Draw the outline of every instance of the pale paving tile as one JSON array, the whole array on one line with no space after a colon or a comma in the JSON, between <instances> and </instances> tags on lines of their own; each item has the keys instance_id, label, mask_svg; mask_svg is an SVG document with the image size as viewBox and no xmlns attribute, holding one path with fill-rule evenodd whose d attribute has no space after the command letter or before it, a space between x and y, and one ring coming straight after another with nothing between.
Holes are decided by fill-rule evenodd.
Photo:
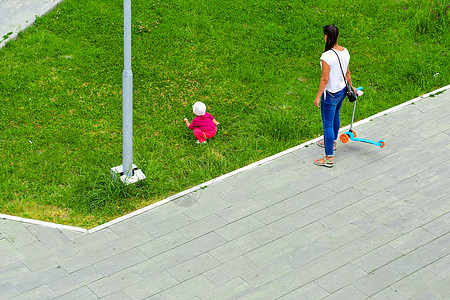
<instances>
[{"instance_id":1,"label":"pale paving tile","mask_svg":"<svg viewBox=\"0 0 450 300\"><path fill-rule=\"evenodd\" d=\"M1 267L0 278L0 285L7 282L16 277L29 276L27 275L32 274L30 270L20 261L17 261L4 267Z\"/></svg>"},{"instance_id":2,"label":"pale paving tile","mask_svg":"<svg viewBox=\"0 0 450 300\"><path fill-rule=\"evenodd\" d=\"M450 263L450 255L447 255L442 258L434 262L426 267L428 269L438 276L443 279L447 279L450 278L450 267L449 269Z\"/></svg>"},{"instance_id":3,"label":"pale paving tile","mask_svg":"<svg viewBox=\"0 0 450 300\"><path fill-rule=\"evenodd\" d=\"M383 190L387 189L391 186L395 185L399 182L387 174L383 174L376 177L374 177L366 181L362 182L355 186L355 190L356 189L367 196L369 196L377 193Z\"/></svg>"},{"instance_id":4,"label":"pale paving tile","mask_svg":"<svg viewBox=\"0 0 450 300\"><path fill-rule=\"evenodd\" d=\"M392 285L391 287L404 297L409 299L415 296L428 289L432 285L437 282L440 282L442 279L430 271L424 268L409 276L404 278L397 282Z\"/></svg>"},{"instance_id":5,"label":"pale paving tile","mask_svg":"<svg viewBox=\"0 0 450 300\"><path fill-rule=\"evenodd\" d=\"M70 248L67 243L67 245L49 249L49 250L42 252L35 253L35 255L30 255L21 261L32 271L38 270L38 269L46 267L50 265L54 265L64 261L76 255L76 252Z\"/></svg>"},{"instance_id":6,"label":"pale paving tile","mask_svg":"<svg viewBox=\"0 0 450 300\"><path fill-rule=\"evenodd\" d=\"M35 225L34 225L27 228L29 232L33 234L42 244L48 248L53 248L58 246L67 244L70 240L67 236L63 234L60 230L52 228L46 228L41 226Z\"/></svg>"},{"instance_id":7,"label":"pale paving tile","mask_svg":"<svg viewBox=\"0 0 450 300\"><path fill-rule=\"evenodd\" d=\"M388 287L389 288L386 288L372 296L371 299L384 300L406 300L406 298L405 298L399 294L394 290L392 288ZM430 298L427 300L435 300L431 298Z\"/></svg>"},{"instance_id":8,"label":"pale paving tile","mask_svg":"<svg viewBox=\"0 0 450 300\"><path fill-rule=\"evenodd\" d=\"M263 227L265 225L253 216L249 216L244 218L243 218L236 221L220 228L214 231L225 240L229 241L233 240Z\"/></svg>"},{"instance_id":9,"label":"pale paving tile","mask_svg":"<svg viewBox=\"0 0 450 300\"><path fill-rule=\"evenodd\" d=\"M316 203L302 209L296 212L285 217L284 220L288 221L294 228L300 228L302 227L318 221L332 214L332 211L327 208L320 203Z\"/></svg>"},{"instance_id":10,"label":"pale paving tile","mask_svg":"<svg viewBox=\"0 0 450 300\"><path fill-rule=\"evenodd\" d=\"M13 246L17 248L22 247L37 241L37 239L21 222L7 221L0 220L0 232L4 238L6 238Z\"/></svg>"},{"instance_id":11,"label":"pale paving tile","mask_svg":"<svg viewBox=\"0 0 450 300\"><path fill-rule=\"evenodd\" d=\"M349 243L366 234L366 232L353 224L350 224L340 228L339 229L328 234L317 240L318 243L323 245L329 248L334 250L344 245Z\"/></svg>"},{"instance_id":12,"label":"pale paving tile","mask_svg":"<svg viewBox=\"0 0 450 300\"><path fill-rule=\"evenodd\" d=\"M145 299L147 300L166 300L159 294L152 296L148 298ZM194 300L201 300L197 297L196 297L194 298L192 299ZM117 300L121 300L123 299L119 299Z\"/></svg>"},{"instance_id":13,"label":"pale paving tile","mask_svg":"<svg viewBox=\"0 0 450 300\"><path fill-rule=\"evenodd\" d=\"M404 277L404 275L388 266L385 266L375 271L370 273L366 277L361 278L351 284L368 296L371 296L377 293L390 286L399 280Z\"/></svg>"},{"instance_id":14,"label":"pale paving tile","mask_svg":"<svg viewBox=\"0 0 450 300\"><path fill-rule=\"evenodd\" d=\"M230 204L235 204L254 198L255 194L259 194L263 192L263 191L267 191L265 188L260 185L256 183L252 183L247 186L242 187L238 188L231 192L226 194L221 195L221 196L224 200Z\"/></svg>"},{"instance_id":15,"label":"pale paving tile","mask_svg":"<svg viewBox=\"0 0 450 300\"><path fill-rule=\"evenodd\" d=\"M358 208L362 211L367 214L370 214L384 207L388 204L398 201L398 198L388 192L384 190L363 199L354 204L354 206Z\"/></svg>"},{"instance_id":16,"label":"pale paving tile","mask_svg":"<svg viewBox=\"0 0 450 300\"><path fill-rule=\"evenodd\" d=\"M424 180L417 175L401 181L394 185L389 186L386 190L391 194L400 199L411 195L417 192L419 192L428 186L430 184L425 180Z\"/></svg>"},{"instance_id":17,"label":"pale paving tile","mask_svg":"<svg viewBox=\"0 0 450 300\"><path fill-rule=\"evenodd\" d=\"M190 218L197 221L206 217L213 214L217 214L219 212L232 206L232 203L225 201L220 197L212 197L206 200L208 201L201 202L197 205L192 206L183 210L183 214L187 215Z\"/></svg>"},{"instance_id":18,"label":"pale paving tile","mask_svg":"<svg viewBox=\"0 0 450 300\"><path fill-rule=\"evenodd\" d=\"M153 257L167 251L177 247L189 241L189 239L178 231L174 231L170 233L150 241L137 247L137 248L149 258Z\"/></svg>"},{"instance_id":19,"label":"pale paving tile","mask_svg":"<svg viewBox=\"0 0 450 300\"><path fill-rule=\"evenodd\" d=\"M222 218L215 214L214 214L202 219L178 229L178 231L188 238L193 239L213 231L224 226L228 224L228 222Z\"/></svg>"},{"instance_id":20,"label":"pale paving tile","mask_svg":"<svg viewBox=\"0 0 450 300\"><path fill-rule=\"evenodd\" d=\"M312 283L305 285L300 288L290 292L278 299L283 300L296 300L300 299L305 300L314 300L321 299L330 294L324 290L319 286L316 284L312 282Z\"/></svg>"},{"instance_id":21,"label":"pale paving tile","mask_svg":"<svg viewBox=\"0 0 450 300\"><path fill-rule=\"evenodd\" d=\"M160 293L165 299L191 299L204 293L214 288L216 286L203 276L200 275L193 278L183 282L164 291Z\"/></svg>"},{"instance_id":22,"label":"pale paving tile","mask_svg":"<svg viewBox=\"0 0 450 300\"><path fill-rule=\"evenodd\" d=\"M387 244L386 244L370 252L355 260L353 263L363 270L369 273L397 259L403 255L403 253L399 251Z\"/></svg>"},{"instance_id":23,"label":"pale paving tile","mask_svg":"<svg viewBox=\"0 0 450 300\"><path fill-rule=\"evenodd\" d=\"M180 283L172 276L168 273L164 271L164 272L158 274L153 278L158 278L158 280L150 279L137 282L133 283L123 289L123 292L131 299L137 300L140 299L147 299L147 297L155 295L163 291L175 286Z\"/></svg>"},{"instance_id":24,"label":"pale paving tile","mask_svg":"<svg viewBox=\"0 0 450 300\"><path fill-rule=\"evenodd\" d=\"M302 172L302 174L291 179L292 180L288 183L296 189L302 192L306 191L310 189L321 185L329 181L334 179L335 178L332 174L322 172L319 176L312 176L311 173L306 172Z\"/></svg>"},{"instance_id":25,"label":"pale paving tile","mask_svg":"<svg viewBox=\"0 0 450 300\"><path fill-rule=\"evenodd\" d=\"M20 294L10 299L13 300L27 300L32 299L47 300L54 299L58 296L46 285L43 285L39 287L29 291L25 293Z\"/></svg>"},{"instance_id":26,"label":"pale paving tile","mask_svg":"<svg viewBox=\"0 0 450 300\"><path fill-rule=\"evenodd\" d=\"M194 222L194 220L182 213L180 213L161 221L142 228L144 230L154 237L160 237L177 229L184 227Z\"/></svg>"},{"instance_id":27,"label":"pale paving tile","mask_svg":"<svg viewBox=\"0 0 450 300\"><path fill-rule=\"evenodd\" d=\"M90 289L84 286L78 289L68 293L62 296L58 297L58 300L71 300L75 299L90 300L94 300L99 299Z\"/></svg>"},{"instance_id":28,"label":"pale paving tile","mask_svg":"<svg viewBox=\"0 0 450 300\"><path fill-rule=\"evenodd\" d=\"M381 246L388 243L397 238L401 235L398 231L387 226L385 226L376 229L376 230L370 232L354 241L353 243L364 249L368 252Z\"/></svg>"},{"instance_id":29,"label":"pale paving tile","mask_svg":"<svg viewBox=\"0 0 450 300\"><path fill-rule=\"evenodd\" d=\"M413 300L440 300L440 299L436 297L427 291L425 292L421 292L421 293L417 295L412 298L409 299Z\"/></svg>"},{"instance_id":30,"label":"pale paving tile","mask_svg":"<svg viewBox=\"0 0 450 300\"><path fill-rule=\"evenodd\" d=\"M349 188L328 198L321 201L319 202L328 208L333 211L337 211L342 209L355 203L366 197L364 194L357 190L353 188Z\"/></svg>"},{"instance_id":31,"label":"pale paving tile","mask_svg":"<svg viewBox=\"0 0 450 300\"><path fill-rule=\"evenodd\" d=\"M366 214L357 208L353 206L349 206L338 211L337 211L330 215L321 219L320 218L320 222L329 228L333 230L337 230L362 218L366 217Z\"/></svg>"},{"instance_id":32,"label":"pale paving tile","mask_svg":"<svg viewBox=\"0 0 450 300\"><path fill-rule=\"evenodd\" d=\"M435 256L440 258L450 254L450 233L447 233L426 244L422 247L431 252Z\"/></svg>"},{"instance_id":33,"label":"pale paving tile","mask_svg":"<svg viewBox=\"0 0 450 300\"><path fill-rule=\"evenodd\" d=\"M260 167L268 173L272 175L283 173L287 171L288 170L295 170L299 168L297 165L302 163L303 159L302 159L294 154L296 153L291 153L284 155L275 160L269 162L260 166Z\"/></svg>"},{"instance_id":34,"label":"pale paving tile","mask_svg":"<svg viewBox=\"0 0 450 300\"><path fill-rule=\"evenodd\" d=\"M280 257L296 249L288 244L288 243L281 239L276 240L247 253L244 256L251 261L257 265L261 266L276 260Z\"/></svg>"},{"instance_id":35,"label":"pale paving tile","mask_svg":"<svg viewBox=\"0 0 450 300\"><path fill-rule=\"evenodd\" d=\"M100 298L104 297L136 283L136 282L140 282L144 279L140 275L128 269L123 270L112 275L107 276L87 285L87 286L94 294Z\"/></svg>"},{"instance_id":36,"label":"pale paving tile","mask_svg":"<svg viewBox=\"0 0 450 300\"><path fill-rule=\"evenodd\" d=\"M274 188L269 187L263 183L259 182L268 190L264 190L254 195L253 199L266 206L276 203L300 193L298 189L288 184L282 184ZM272 177L269 179L273 180L277 177Z\"/></svg>"},{"instance_id":37,"label":"pale paving tile","mask_svg":"<svg viewBox=\"0 0 450 300\"><path fill-rule=\"evenodd\" d=\"M38 240L30 244L17 248L16 248L19 253L20 253L20 257L32 257L36 255L37 253L41 253L46 251L50 249L43 244ZM64 243L60 246L65 247Z\"/></svg>"},{"instance_id":38,"label":"pale paving tile","mask_svg":"<svg viewBox=\"0 0 450 300\"><path fill-rule=\"evenodd\" d=\"M279 259L280 264L286 264L290 265L294 270L321 257L334 252L329 248L317 242L314 242L303 248L297 249L286 254Z\"/></svg>"},{"instance_id":39,"label":"pale paving tile","mask_svg":"<svg viewBox=\"0 0 450 300\"><path fill-rule=\"evenodd\" d=\"M445 299L449 297L450 293L450 279L446 278L448 279L442 280L444 281L432 283L428 289L428 292L439 299Z\"/></svg>"},{"instance_id":40,"label":"pale paving tile","mask_svg":"<svg viewBox=\"0 0 450 300\"><path fill-rule=\"evenodd\" d=\"M278 280L282 282L292 290L299 288L311 283L325 275L329 273L330 269L314 261L313 261L293 270L285 275L278 277ZM322 287L319 288L322 289Z\"/></svg>"},{"instance_id":41,"label":"pale paving tile","mask_svg":"<svg viewBox=\"0 0 450 300\"><path fill-rule=\"evenodd\" d=\"M133 233L131 234L129 233L121 236L121 238L115 241L106 242L103 246L107 252L111 255L115 255L126 251L141 245L145 243L154 239L150 234L143 230L135 230L133 231L129 231Z\"/></svg>"},{"instance_id":42,"label":"pale paving tile","mask_svg":"<svg viewBox=\"0 0 450 300\"><path fill-rule=\"evenodd\" d=\"M230 223L246 217L252 214L265 208L265 206L253 199L251 199L244 202L236 204L226 209L217 212L218 215Z\"/></svg>"},{"instance_id":43,"label":"pale paving tile","mask_svg":"<svg viewBox=\"0 0 450 300\"><path fill-rule=\"evenodd\" d=\"M187 280L195 276L199 275L216 267L221 264L217 260L207 253L205 253L184 262L172 268L167 270L172 276L180 282Z\"/></svg>"},{"instance_id":44,"label":"pale paving tile","mask_svg":"<svg viewBox=\"0 0 450 300\"><path fill-rule=\"evenodd\" d=\"M404 276L407 276L423 268L437 260L442 257L423 247L421 247L411 252L388 264L389 268L396 271L400 273Z\"/></svg>"},{"instance_id":45,"label":"pale paving tile","mask_svg":"<svg viewBox=\"0 0 450 300\"><path fill-rule=\"evenodd\" d=\"M260 286L253 290L246 293L241 296L236 298L237 299L245 300L249 299L256 299L254 300L266 298L267 299L276 299L283 295L285 292L287 288L285 285L277 280L274 280L262 286Z\"/></svg>"},{"instance_id":46,"label":"pale paving tile","mask_svg":"<svg viewBox=\"0 0 450 300\"><path fill-rule=\"evenodd\" d=\"M348 264L343 266L331 272L316 280L315 281L316 285L317 284L329 293L333 293L345 287L355 281L367 275L367 273L352 263Z\"/></svg>"},{"instance_id":47,"label":"pale paving tile","mask_svg":"<svg viewBox=\"0 0 450 300\"><path fill-rule=\"evenodd\" d=\"M367 299L367 296L352 285L349 285L322 299L327 300L333 300L331 299L340 300L344 299L349 300L360 300Z\"/></svg>"},{"instance_id":48,"label":"pale paving tile","mask_svg":"<svg viewBox=\"0 0 450 300\"><path fill-rule=\"evenodd\" d=\"M224 244L219 246L210 252L214 257L223 263L253 250L257 248L281 237L293 231L293 227L291 223L284 219L281 219L264 227Z\"/></svg>"},{"instance_id":49,"label":"pale paving tile","mask_svg":"<svg viewBox=\"0 0 450 300\"><path fill-rule=\"evenodd\" d=\"M21 293L9 282L4 282L6 283L0 283L0 291L1 291L0 295L0 299L10 299L19 294Z\"/></svg>"},{"instance_id":50,"label":"pale paving tile","mask_svg":"<svg viewBox=\"0 0 450 300\"><path fill-rule=\"evenodd\" d=\"M225 179L224 181L237 189L240 189L244 187L252 186L259 182L261 180L265 178L270 178L272 174L267 173L264 168L260 168L256 167L248 170L246 170L246 172L239 173Z\"/></svg>"},{"instance_id":51,"label":"pale paving tile","mask_svg":"<svg viewBox=\"0 0 450 300\"><path fill-rule=\"evenodd\" d=\"M94 264L93 266L100 271L103 275L107 276L134 265L147 259L148 259L142 252L135 248L127 251L110 257L104 260Z\"/></svg>"},{"instance_id":52,"label":"pale paving tile","mask_svg":"<svg viewBox=\"0 0 450 300\"><path fill-rule=\"evenodd\" d=\"M85 235L73 240L67 245L75 251L78 252L82 252L88 249L92 251L98 250L102 251L105 250L104 245L107 243L120 238L114 231L108 228L107 228Z\"/></svg>"},{"instance_id":53,"label":"pale paving tile","mask_svg":"<svg viewBox=\"0 0 450 300\"><path fill-rule=\"evenodd\" d=\"M436 236L421 228L418 228L390 242L389 245L396 249L404 254L408 253L420 247L437 238Z\"/></svg>"},{"instance_id":54,"label":"pale paving tile","mask_svg":"<svg viewBox=\"0 0 450 300\"><path fill-rule=\"evenodd\" d=\"M103 275L96 269L92 265L85 268L66 275L59 278L47 284L59 297L67 293L77 289L95 281L103 277Z\"/></svg>"},{"instance_id":55,"label":"pale paving tile","mask_svg":"<svg viewBox=\"0 0 450 300\"><path fill-rule=\"evenodd\" d=\"M100 299L103 300L128 300L132 299L121 290L121 291L116 292L102 298ZM148 297L150 298L145 298L148 299L152 299L152 297ZM161 298L157 300L163 300L161 296ZM156 300L156 299L157 298L153 299Z\"/></svg>"},{"instance_id":56,"label":"pale paving tile","mask_svg":"<svg viewBox=\"0 0 450 300\"><path fill-rule=\"evenodd\" d=\"M428 231L437 236L439 236L443 235L448 232L450 232L450 213L448 213L444 215L434 219L434 220L422 226L422 228L423 228Z\"/></svg>"},{"instance_id":57,"label":"pale paving tile","mask_svg":"<svg viewBox=\"0 0 450 300\"><path fill-rule=\"evenodd\" d=\"M277 203L273 205L269 206L265 209L258 212L254 214L255 217L265 224L268 224L278 220L284 217L291 215L296 212L309 207L318 203L321 200L334 194L327 189L321 186L309 190L295 195L283 201Z\"/></svg>"},{"instance_id":58,"label":"pale paving tile","mask_svg":"<svg viewBox=\"0 0 450 300\"><path fill-rule=\"evenodd\" d=\"M214 268L202 274L206 277L206 278L213 282L217 285L220 286L233 279L239 277L244 274L248 273L257 269L258 267L253 263L249 260L243 256L239 256L225 263L221 264Z\"/></svg>"},{"instance_id":59,"label":"pale paving tile","mask_svg":"<svg viewBox=\"0 0 450 300\"><path fill-rule=\"evenodd\" d=\"M353 243L349 243L335 250L331 251L320 257L314 261L332 270L339 268L345 265L366 254L368 250L363 246Z\"/></svg>"},{"instance_id":60,"label":"pale paving tile","mask_svg":"<svg viewBox=\"0 0 450 300\"><path fill-rule=\"evenodd\" d=\"M407 214L389 223L388 225L403 234L405 234L413 230L418 227L422 226L428 223L434 219L434 216L419 209Z\"/></svg>"},{"instance_id":61,"label":"pale paving tile","mask_svg":"<svg viewBox=\"0 0 450 300\"><path fill-rule=\"evenodd\" d=\"M421 209L421 210L434 216L435 217L439 217L446 213L450 212L450 203L448 195L450 194L450 189L448 189L448 191L445 196L443 196L436 200L428 203L424 205Z\"/></svg>"},{"instance_id":62,"label":"pale paving tile","mask_svg":"<svg viewBox=\"0 0 450 300\"><path fill-rule=\"evenodd\" d=\"M402 181L428 170L428 168L424 165L417 162L413 160L408 160L408 162L397 165L394 169L390 170L389 175L391 177L397 181Z\"/></svg>"},{"instance_id":63,"label":"pale paving tile","mask_svg":"<svg viewBox=\"0 0 450 300\"><path fill-rule=\"evenodd\" d=\"M422 194L421 192L417 192L385 206L385 207L397 213L402 216L404 216L422 207L428 203L433 201L436 199L431 196Z\"/></svg>"},{"instance_id":64,"label":"pale paving tile","mask_svg":"<svg viewBox=\"0 0 450 300\"><path fill-rule=\"evenodd\" d=\"M289 234L282 237L282 239L286 241L291 245L297 248L302 248L311 243L317 240L331 232L331 230L319 222L314 222L299 229Z\"/></svg>"},{"instance_id":65,"label":"pale paving tile","mask_svg":"<svg viewBox=\"0 0 450 300\"><path fill-rule=\"evenodd\" d=\"M104 260L111 256L108 252L104 251L98 251L94 250L92 251L88 251L84 250L83 252L77 254L60 261L60 265L69 273L79 270Z\"/></svg>"},{"instance_id":66,"label":"pale paving tile","mask_svg":"<svg viewBox=\"0 0 450 300\"><path fill-rule=\"evenodd\" d=\"M6 239L1 239L0 242L0 266L6 266L13 263L18 261L23 258L23 254L22 254Z\"/></svg>"},{"instance_id":67,"label":"pale paving tile","mask_svg":"<svg viewBox=\"0 0 450 300\"><path fill-rule=\"evenodd\" d=\"M211 250L219 247L225 244L227 242L214 233L208 233L208 234L187 242L177 247L167 251L165 251L130 268L141 275L145 279L150 279L155 275L171 268L183 262L191 259L203 253L209 252L211 255Z\"/></svg>"},{"instance_id":68,"label":"pale paving tile","mask_svg":"<svg viewBox=\"0 0 450 300\"><path fill-rule=\"evenodd\" d=\"M240 276L241 278L255 288L266 284L292 271L294 268L285 262L281 261L275 261L270 263L252 270Z\"/></svg>"},{"instance_id":69,"label":"pale paving tile","mask_svg":"<svg viewBox=\"0 0 450 300\"><path fill-rule=\"evenodd\" d=\"M236 278L222 285L218 285L218 287L214 288L199 296L200 299L205 300L228 299L235 299L249 291L255 289L246 282L240 278Z\"/></svg>"},{"instance_id":70,"label":"pale paving tile","mask_svg":"<svg viewBox=\"0 0 450 300\"><path fill-rule=\"evenodd\" d=\"M332 191L337 192L335 193L341 192L349 188L352 188L365 181L365 180L359 173L355 171L348 172L350 173L345 174L345 180L344 180L340 177L334 179L327 182L323 185Z\"/></svg>"},{"instance_id":71,"label":"pale paving tile","mask_svg":"<svg viewBox=\"0 0 450 300\"><path fill-rule=\"evenodd\" d=\"M66 275L68 273L64 269L58 266L59 267L53 267L37 270L31 273L23 274L17 277L11 278L10 277L10 281L15 288L21 292L25 292L36 288L42 285L49 283Z\"/></svg>"}]
</instances>

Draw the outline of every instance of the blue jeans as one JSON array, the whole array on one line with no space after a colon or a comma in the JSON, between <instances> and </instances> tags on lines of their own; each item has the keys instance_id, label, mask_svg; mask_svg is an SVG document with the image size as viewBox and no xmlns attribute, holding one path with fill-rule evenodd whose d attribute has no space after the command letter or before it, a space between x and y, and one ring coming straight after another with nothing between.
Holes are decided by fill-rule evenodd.
<instances>
[{"instance_id":1,"label":"blue jeans","mask_svg":"<svg viewBox=\"0 0 450 300\"><path fill-rule=\"evenodd\" d=\"M325 152L326 156L333 156L333 147L334 141L336 141L338 137L338 132L340 128L340 110L343 100L346 96L346 88L344 87L340 92L332 93L325 91L321 98L321 111L324 133L324 140ZM326 94L326 97L323 96Z\"/></svg>"}]
</instances>

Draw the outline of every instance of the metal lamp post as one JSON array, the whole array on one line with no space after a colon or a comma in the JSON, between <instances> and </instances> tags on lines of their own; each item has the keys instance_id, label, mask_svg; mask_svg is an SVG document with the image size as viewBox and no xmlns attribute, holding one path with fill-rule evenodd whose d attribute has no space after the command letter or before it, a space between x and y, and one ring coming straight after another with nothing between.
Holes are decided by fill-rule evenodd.
<instances>
[{"instance_id":1,"label":"metal lamp post","mask_svg":"<svg viewBox=\"0 0 450 300\"><path fill-rule=\"evenodd\" d=\"M122 107L123 119L123 154L122 165L111 169L112 174L114 179L117 179L118 175L125 184L133 183L146 178L142 171L138 169L133 163L133 76L131 66L131 0L124 0L124 70L122 75L123 99Z\"/></svg>"}]
</instances>

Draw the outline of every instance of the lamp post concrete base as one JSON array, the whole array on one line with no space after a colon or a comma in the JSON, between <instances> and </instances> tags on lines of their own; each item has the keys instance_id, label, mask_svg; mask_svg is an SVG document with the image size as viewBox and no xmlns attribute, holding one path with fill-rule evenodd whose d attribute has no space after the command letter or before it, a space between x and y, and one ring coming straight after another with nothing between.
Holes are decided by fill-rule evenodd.
<instances>
[{"instance_id":1,"label":"lamp post concrete base","mask_svg":"<svg viewBox=\"0 0 450 300\"><path fill-rule=\"evenodd\" d=\"M131 177L124 175L123 169L123 165L118 166L110 169L113 180L117 180L119 179L126 185L132 184L138 182L138 181L146 179L146 177L144 173L133 164L132 166L133 168L133 174Z\"/></svg>"}]
</instances>

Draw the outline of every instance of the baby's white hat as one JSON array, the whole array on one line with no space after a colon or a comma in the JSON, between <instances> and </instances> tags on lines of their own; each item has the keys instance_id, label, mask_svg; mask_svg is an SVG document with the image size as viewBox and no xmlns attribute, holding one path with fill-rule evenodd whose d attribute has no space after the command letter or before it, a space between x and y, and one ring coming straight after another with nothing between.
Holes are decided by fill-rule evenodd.
<instances>
[{"instance_id":1,"label":"baby's white hat","mask_svg":"<svg viewBox=\"0 0 450 300\"><path fill-rule=\"evenodd\" d=\"M206 105L204 103L200 102L195 102L193 106L193 111L195 115L199 116L203 116L205 114L206 110Z\"/></svg>"}]
</instances>

